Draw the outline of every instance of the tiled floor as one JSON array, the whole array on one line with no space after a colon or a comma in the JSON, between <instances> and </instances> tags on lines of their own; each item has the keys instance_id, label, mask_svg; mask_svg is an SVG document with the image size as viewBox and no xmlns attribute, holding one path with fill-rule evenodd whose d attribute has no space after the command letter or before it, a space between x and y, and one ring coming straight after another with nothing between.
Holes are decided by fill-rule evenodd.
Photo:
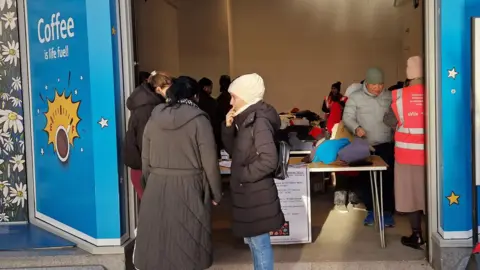
<instances>
[{"instance_id":1,"label":"tiled floor","mask_svg":"<svg viewBox=\"0 0 480 270\"><path fill-rule=\"evenodd\" d=\"M15 251L37 249L41 249L74 247L75 244L30 224L23 225L0 225L0 251Z\"/></svg>"},{"instance_id":2,"label":"tiled floor","mask_svg":"<svg viewBox=\"0 0 480 270\"><path fill-rule=\"evenodd\" d=\"M383 249L380 246L378 233L371 227L363 226L364 211L350 209L349 213L340 213L332 210L332 194L317 194L312 197L312 222L314 243L302 245L290 245L274 246L275 258L276 262L293 263L344 262L364 262L368 264L381 261L383 266L387 263L401 265L406 262L416 261L419 267L425 267L422 263L425 257L424 251L404 247L400 243L400 237L409 233L408 220L400 215L396 217L397 227L386 230L387 248ZM215 250L215 268L223 265L246 264L251 261L249 249L241 239L235 239L232 235L230 229L230 206L228 197L223 200L221 205L214 210L213 234ZM335 268L321 268L324 269L385 269L383 268ZM392 268L389 265L389 269L411 269L409 268ZM298 269L294 266L288 269ZM310 268L297 268L301 269L312 269Z\"/></svg>"},{"instance_id":3,"label":"tiled floor","mask_svg":"<svg viewBox=\"0 0 480 270\"><path fill-rule=\"evenodd\" d=\"M408 219L401 216L396 216L396 227L386 230L387 249L380 248L379 236L372 227L363 226L364 211L351 209L348 213L343 214L332 210L332 193L329 194L315 194L312 198L312 211L313 243L302 245L280 245L274 246L275 260L275 269L284 270L315 270L319 269L338 270L380 270L387 269L391 270L432 269L425 261L425 251L415 250L400 245L400 237L409 233ZM209 270L252 270L250 251L241 239L235 239L232 235L230 228L231 224L231 206L227 191L221 205L214 207L213 218L214 265ZM131 265L126 269L133 269Z\"/></svg>"},{"instance_id":4,"label":"tiled floor","mask_svg":"<svg viewBox=\"0 0 480 270\"><path fill-rule=\"evenodd\" d=\"M360 262L362 263L354 262L347 263L337 262L329 262L307 263L276 263L275 268L277 270L433 270L426 262L418 261L406 261L404 262ZM214 266L208 269L210 270L252 270L252 266L248 264L242 265Z\"/></svg>"}]
</instances>

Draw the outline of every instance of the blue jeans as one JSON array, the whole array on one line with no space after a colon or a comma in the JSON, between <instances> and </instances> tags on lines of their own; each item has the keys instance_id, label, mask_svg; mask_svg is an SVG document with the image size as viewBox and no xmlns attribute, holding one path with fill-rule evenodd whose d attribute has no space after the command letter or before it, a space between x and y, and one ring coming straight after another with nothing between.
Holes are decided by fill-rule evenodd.
<instances>
[{"instance_id":1,"label":"blue jeans","mask_svg":"<svg viewBox=\"0 0 480 270\"><path fill-rule=\"evenodd\" d=\"M258 236L245 238L245 240L249 246L252 254L253 262L254 266L254 270L274 270L274 260L273 251L270 239L270 235L267 233Z\"/></svg>"}]
</instances>

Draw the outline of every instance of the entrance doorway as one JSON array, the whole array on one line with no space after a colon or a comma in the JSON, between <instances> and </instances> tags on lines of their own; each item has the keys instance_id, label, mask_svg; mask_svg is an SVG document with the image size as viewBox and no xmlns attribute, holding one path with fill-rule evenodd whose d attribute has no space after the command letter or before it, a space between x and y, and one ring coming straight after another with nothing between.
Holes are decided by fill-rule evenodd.
<instances>
[{"instance_id":1,"label":"entrance doorway","mask_svg":"<svg viewBox=\"0 0 480 270\"><path fill-rule=\"evenodd\" d=\"M348 85L362 80L367 69L374 66L381 67L385 74L386 88L405 79L406 62L409 57L423 54L424 43L423 6L413 7L411 1L371 1L367 4L342 1L276 1L275 7L268 1L199 1L177 0L154 1L134 0L136 57L139 71L161 70L175 75L187 75L198 79L206 77L214 81L214 97L219 91L217 81L222 74L229 74L232 78L245 73L257 72L266 80L266 101L274 105L279 112L297 108L314 111L320 115L323 98L329 93L331 84L341 80L343 93ZM362 226L366 212L349 206L347 214L333 210L333 186L327 182L325 191L312 192L318 188L311 184L311 223L313 240L311 244L277 246L275 258L284 262L359 261L393 260L398 261L422 261L427 255L425 251L406 248L400 244L400 236L411 234L408 219L401 215L395 215L396 227L386 230L387 249L380 248L377 234L373 228ZM217 254L215 258L217 264L249 263L251 259L248 247L239 239L233 238L230 229L231 223L229 197L226 191L225 200L214 209L213 236ZM228 191L228 177L225 177L225 190Z\"/></svg>"}]
</instances>

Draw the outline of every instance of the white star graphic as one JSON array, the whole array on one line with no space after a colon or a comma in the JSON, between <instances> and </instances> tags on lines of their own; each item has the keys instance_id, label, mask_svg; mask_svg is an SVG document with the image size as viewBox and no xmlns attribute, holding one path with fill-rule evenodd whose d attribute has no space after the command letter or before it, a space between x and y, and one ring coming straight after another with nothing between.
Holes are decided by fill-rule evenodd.
<instances>
[{"instance_id":1,"label":"white star graphic","mask_svg":"<svg viewBox=\"0 0 480 270\"><path fill-rule=\"evenodd\" d=\"M40 114L40 110L38 108L37 110L37 114Z\"/></svg>"},{"instance_id":2,"label":"white star graphic","mask_svg":"<svg viewBox=\"0 0 480 270\"><path fill-rule=\"evenodd\" d=\"M82 148L79 150L82 152L85 150Z\"/></svg>"},{"instance_id":3,"label":"white star graphic","mask_svg":"<svg viewBox=\"0 0 480 270\"><path fill-rule=\"evenodd\" d=\"M46 84L45 86L45 90L48 90L48 86Z\"/></svg>"},{"instance_id":4,"label":"white star graphic","mask_svg":"<svg viewBox=\"0 0 480 270\"><path fill-rule=\"evenodd\" d=\"M83 80L83 76L80 76L80 80Z\"/></svg>"},{"instance_id":5,"label":"white star graphic","mask_svg":"<svg viewBox=\"0 0 480 270\"><path fill-rule=\"evenodd\" d=\"M101 127L102 129L106 127L108 127L108 119L104 119L103 116L100 121L98 123Z\"/></svg>"},{"instance_id":6,"label":"white star graphic","mask_svg":"<svg viewBox=\"0 0 480 270\"><path fill-rule=\"evenodd\" d=\"M44 154L44 150L45 149L41 148L40 152L43 157Z\"/></svg>"},{"instance_id":7,"label":"white star graphic","mask_svg":"<svg viewBox=\"0 0 480 270\"><path fill-rule=\"evenodd\" d=\"M75 96L76 95L78 94L78 90L76 88L74 91Z\"/></svg>"},{"instance_id":8,"label":"white star graphic","mask_svg":"<svg viewBox=\"0 0 480 270\"><path fill-rule=\"evenodd\" d=\"M60 78L58 78L58 82L60 82Z\"/></svg>"},{"instance_id":9,"label":"white star graphic","mask_svg":"<svg viewBox=\"0 0 480 270\"><path fill-rule=\"evenodd\" d=\"M456 77L459 73L457 72L455 68L450 69L452 70L448 70L448 78L451 78L456 79Z\"/></svg>"}]
</instances>

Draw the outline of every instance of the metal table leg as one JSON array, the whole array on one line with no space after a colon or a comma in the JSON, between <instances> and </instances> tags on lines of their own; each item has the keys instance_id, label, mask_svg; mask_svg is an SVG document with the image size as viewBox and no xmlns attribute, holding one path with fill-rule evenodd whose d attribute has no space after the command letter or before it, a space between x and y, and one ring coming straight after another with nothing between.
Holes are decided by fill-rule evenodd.
<instances>
[{"instance_id":1,"label":"metal table leg","mask_svg":"<svg viewBox=\"0 0 480 270\"><path fill-rule=\"evenodd\" d=\"M374 217L374 227L377 232L379 230L378 221L378 217L376 203L376 194L374 188L374 180L373 173L375 172L369 171L370 175L370 181L372 198L372 202Z\"/></svg>"},{"instance_id":2,"label":"metal table leg","mask_svg":"<svg viewBox=\"0 0 480 270\"><path fill-rule=\"evenodd\" d=\"M384 218L383 207L383 189L382 191L383 185L382 181L383 179L382 172L374 171L373 172L374 191L376 199L375 202L377 210L378 216L377 220L379 220L378 224L380 233L380 237L381 247L384 248L386 247L385 234ZM377 176L378 172L380 174L380 178L379 180Z\"/></svg>"}]
</instances>

